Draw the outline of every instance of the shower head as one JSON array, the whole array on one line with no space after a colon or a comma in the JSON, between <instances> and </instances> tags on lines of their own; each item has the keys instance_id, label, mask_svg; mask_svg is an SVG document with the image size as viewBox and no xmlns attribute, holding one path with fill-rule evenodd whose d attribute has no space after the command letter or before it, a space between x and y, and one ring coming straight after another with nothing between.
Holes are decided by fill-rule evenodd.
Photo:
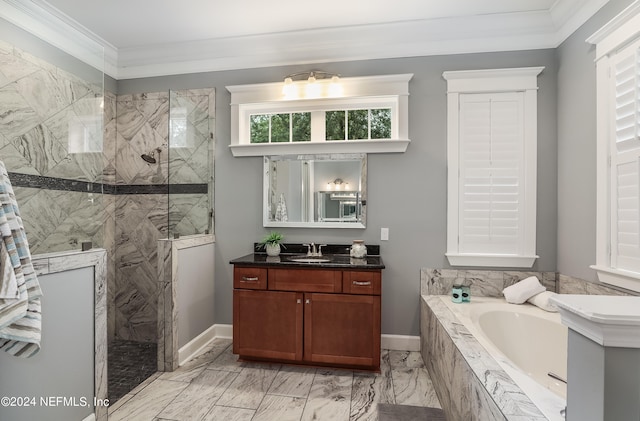
<instances>
[{"instance_id":1,"label":"shower head","mask_svg":"<svg viewBox=\"0 0 640 421\"><path fill-rule=\"evenodd\" d=\"M149 153L151 154L142 154L141 157L144 161L148 163L153 164L157 163L157 161L154 157L154 152Z\"/></svg>"},{"instance_id":2,"label":"shower head","mask_svg":"<svg viewBox=\"0 0 640 421\"><path fill-rule=\"evenodd\" d=\"M141 155L141 158L146 162L152 164L156 164L157 162L155 155L156 151L158 154L162 152L162 147L166 145L164 143L163 145L152 150L148 153L144 154Z\"/></svg>"}]
</instances>

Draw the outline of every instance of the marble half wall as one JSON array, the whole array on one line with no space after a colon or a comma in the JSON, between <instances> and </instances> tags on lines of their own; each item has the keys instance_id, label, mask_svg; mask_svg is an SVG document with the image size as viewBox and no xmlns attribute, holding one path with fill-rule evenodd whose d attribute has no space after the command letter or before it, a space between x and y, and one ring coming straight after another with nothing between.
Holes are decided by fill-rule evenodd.
<instances>
[{"instance_id":1,"label":"marble half wall","mask_svg":"<svg viewBox=\"0 0 640 421\"><path fill-rule=\"evenodd\" d=\"M453 285L463 285L470 286L472 296L501 297L503 289L517 282L530 276L536 276L545 287L550 291L557 292L556 272L550 272L516 271L514 270L503 271L489 270L473 270L441 269L421 268L421 295L450 295Z\"/></svg>"}]
</instances>

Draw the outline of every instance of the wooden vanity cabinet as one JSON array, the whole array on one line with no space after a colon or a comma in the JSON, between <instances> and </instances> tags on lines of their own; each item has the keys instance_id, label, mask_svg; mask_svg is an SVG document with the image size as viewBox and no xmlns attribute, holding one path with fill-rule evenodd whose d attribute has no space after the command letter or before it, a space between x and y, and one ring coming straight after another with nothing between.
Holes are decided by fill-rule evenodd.
<instances>
[{"instance_id":1,"label":"wooden vanity cabinet","mask_svg":"<svg viewBox=\"0 0 640 421\"><path fill-rule=\"evenodd\" d=\"M263 268L234 267L233 316L233 352L246 359L265 359L296 363L342 366L379 370L380 358L381 270L356 271L335 269ZM260 282L234 282L243 278L256 278L257 270L266 270L266 288L261 288Z\"/></svg>"}]
</instances>

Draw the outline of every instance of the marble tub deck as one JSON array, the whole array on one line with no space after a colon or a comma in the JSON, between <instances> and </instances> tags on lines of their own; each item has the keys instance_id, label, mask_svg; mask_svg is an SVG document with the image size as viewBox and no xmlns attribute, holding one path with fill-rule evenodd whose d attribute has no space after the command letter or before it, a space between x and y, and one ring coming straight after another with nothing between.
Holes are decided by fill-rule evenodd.
<instances>
[{"instance_id":1,"label":"marble tub deck","mask_svg":"<svg viewBox=\"0 0 640 421\"><path fill-rule=\"evenodd\" d=\"M422 295L421 307L421 334L423 359L429 364L429 371L439 386L438 390L445 411L450 418L463 420L548 421L538 408L449 309L439 296Z\"/></svg>"},{"instance_id":2,"label":"marble tub deck","mask_svg":"<svg viewBox=\"0 0 640 421\"><path fill-rule=\"evenodd\" d=\"M292 420L329 420L333 421L378 420L378 403L440 408L440 404L419 352L382 350L380 373L271 364L239 362L231 350L231 340L216 339L204 352L173 372L156 373L109 408L109 421L128 420L144 421L257 420L285 421Z\"/></svg>"}]
</instances>

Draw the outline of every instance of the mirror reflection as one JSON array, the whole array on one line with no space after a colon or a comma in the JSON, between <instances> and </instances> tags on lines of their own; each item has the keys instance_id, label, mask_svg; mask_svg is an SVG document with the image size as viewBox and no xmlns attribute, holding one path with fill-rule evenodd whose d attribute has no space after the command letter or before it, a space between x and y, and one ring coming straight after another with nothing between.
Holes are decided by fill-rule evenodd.
<instances>
[{"instance_id":1,"label":"mirror reflection","mask_svg":"<svg viewBox=\"0 0 640 421\"><path fill-rule=\"evenodd\" d=\"M264 227L324 227L347 228L364 228L366 213L366 154L333 154L329 155L264 156Z\"/></svg>"}]
</instances>

